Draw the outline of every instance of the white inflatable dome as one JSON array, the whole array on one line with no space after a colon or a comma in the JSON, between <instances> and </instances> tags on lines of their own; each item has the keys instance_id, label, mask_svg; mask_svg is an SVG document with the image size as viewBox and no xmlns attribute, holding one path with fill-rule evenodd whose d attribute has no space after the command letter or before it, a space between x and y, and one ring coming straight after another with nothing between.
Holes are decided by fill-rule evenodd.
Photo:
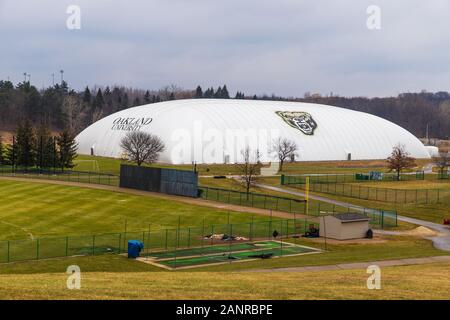
<instances>
[{"instance_id":1,"label":"white inflatable dome","mask_svg":"<svg viewBox=\"0 0 450 320\"><path fill-rule=\"evenodd\" d=\"M190 99L163 102L135 107L118 112L101 119L84 130L76 138L79 154L119 158L126 156L120 146L120 141L130 131L143 131L159 136L163 141L166 147L159 160L160 162L176 164L199 163L233 163L242 161L242 151L248 147L253 153L259 149L261 162L275 161L278 157L270 151L274 140L285 138L296 142L298 149L295 161L351 160L387 159L396 144L403 144L408 152L415 158L430 158L429 152L419 140L406 130L391 122L373 115L332 106L306 103L270 101L223 99Z\"/></svg>"}]
</instances>

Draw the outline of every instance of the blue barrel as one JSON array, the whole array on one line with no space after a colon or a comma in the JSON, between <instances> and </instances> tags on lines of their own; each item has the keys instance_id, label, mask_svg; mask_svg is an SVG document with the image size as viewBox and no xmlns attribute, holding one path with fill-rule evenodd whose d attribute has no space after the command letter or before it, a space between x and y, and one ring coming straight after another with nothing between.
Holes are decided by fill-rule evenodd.
<instances>
[{"instance_id":1,"label":"blue barrel","mask_svg":"<svg viewBox=\"0 0 450 320\"><path fill-rule=\"evenodd\" d=\"M139 257L140 253L143 249L144 248L144 244L141 241L137 240L129 240L128 243L128 258L135 258Z\"/></svg>"}]
</instances>

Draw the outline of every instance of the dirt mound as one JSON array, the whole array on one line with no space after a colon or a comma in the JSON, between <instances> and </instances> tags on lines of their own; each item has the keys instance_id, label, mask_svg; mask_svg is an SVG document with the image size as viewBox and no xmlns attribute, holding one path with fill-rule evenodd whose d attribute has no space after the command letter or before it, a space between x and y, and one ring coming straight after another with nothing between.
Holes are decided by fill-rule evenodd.
<instances>
[{"instance_id":1,"label":"dirt mound","mask_svg":"<svg viewBox=\"0 0 450 320\"><path fill-rule=\"evenodd\" d=\"M416 228L409 231L405 232L405 234L415 236L427 237L431 236L435 236L438 234L437 232L433 230L423 226L420 226Z\"/></svg>"}]
</instances>

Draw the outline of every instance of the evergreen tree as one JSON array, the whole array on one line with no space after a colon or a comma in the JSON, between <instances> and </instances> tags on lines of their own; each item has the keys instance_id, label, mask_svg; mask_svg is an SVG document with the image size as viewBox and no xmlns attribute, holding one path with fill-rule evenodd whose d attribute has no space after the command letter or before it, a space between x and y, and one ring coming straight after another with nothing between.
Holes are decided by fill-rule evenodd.
<instances>
[{"instance_id":1,"label":"evergreen tree","mask_svg":"<svg viewBox=\"0 0 450 320\"><path fill-rule=\"evenodd\" d=\"M35 147L36 145L36 140L34 130L29 119L22 123L24 124L19 124L16 134L17 153L16 162L18 166L31 167L35 165L36 153Z\"/></svg>"},{"instance_id":2,"label":"evergreen tree","mask_svg":"<svg viewBox=\"0 0 450 320\"><path fill-rule=\"evenodd\" d=\"M41 106L42 108L41 99L41 95L35 86L32 85L28 82L25 82L18 84L17 88L23 100L22 103L23 118L29 119L33 121L39 121L38 117L42 115Z\"/></svg>"},{"instance_id":3,"label":"evergreen tree","mask_svg":"<svg viewBox=\"0 0 450 320\"><path fill-rule=\"evenodd\" d=\"M101 89L100 90L99 88L96 96L94 100L93 106L95 110L102 110L104 105L104 100L103 95Z\"/></svg>"},{"instance_id":4,"label":"evergreen tree","mask_svg":"<svg viewBox=\"0 0 450 320\"><path fill-rule=\"evenodd\" d=\"M58 162L59 166L63 171L65 167L70 169L74 167L73 159L75 159L77 151L77 144L74 137L68 129L64 129L59 135L56 139L58 148Z\"/></svg>"},{"instance_id":5,"label":"evergreen tree","mask_svg":"<svg viewBox=\"0 0 450 320\"><path fill-rule=\"evenodd\" d=\"M8 145L6 145L4 152L4 164L9 165L16 165L17 163L17 146L15 137L13 135L12 142L13 140L12 144Z\"/></svg>"},{"instance_id":6,"label":"evergreen tree","mask_svg":"<svg viewBox=\"0 0 450 320\"><path fill-rule=\"evenodd\" d=\"M214 94L213 97L216 98L221 98L222 96L222 87L221 89L220 85Z\"/></svg>"},{"instance_id":7,"label":"evergreen tree","mask_svg":"<svg viewBox=\"0 0 450 320\"><path fill-rule=\"evenodd\" d=\"M140 106L141 105L139 97L137 97L134 99L133 106Z\"/></svg>"},{"instance_id":8,"label":"evergreen tree","mask_svg":"<svg viewBox=\"0 0 450 320\"><path fill-rule=\"evenodd\" d=\"M200 99L198 98L203 98L203 92L201 86L199 85L196 89L195 98Z\"/></svg>"},{"instance_id":9,"label":"evergreen tree","mask_svg":"<svg viewBox=\"0 0 450 320\"><path fill-rule=\"evenodd\" d=\"M144 103L146 104L150 104L151 102L150 96L150 92L147 90L144 96Z\"/></svg>"},{"instance_id":10,"label":"evergreen tree","mask_svg":"<svg viewBox=\"0 0 450 320\"><path fill-rule=\"evenodd\" d=\"M224 85L221 91L221 98L224 99L228 99L230 98L228 90L226 85Z\"/></svg>"},{"instance_id":11,"label":"evergreen tree","mask_svg":"<svg viewBox=\"0 0 450 320\"><path fill-rule=\"evenodd\" d=\"M6 164L5 163L5 157L4 159L5 154L5 150L2 140L1 135L0 137L0 165Z\"/></svg>"},{"instance_id":12,"label":"evergreen tree","mask_svg":"<svg viewBox=\"0 0 450 320\"><path fill-rule=\"evenodd\" d=\"M213 98L214 96L214 89L212 88L210 88L206 90L204 96L204 98Z\"/></svg>"},{"instance_id":13,"label":"evergreen tree","mask_svg":"<svg viewBox=\"0 0 450 320\"><path fill-rule=\"evenodd\" d=\"M104 96L107 97L109 97L111 95L111 91L109 87L110 86L107 86L104 92Z\"/></svg>"},{"instance_id":14,"label":"evergreen tree","mask_svg":"<svg viewBox=\"0 0 450 320\"><path fill-rule=\"evenodd\" d=\"M171 92L169 98L169 100L175 100L175 96L174 92Z\"/></svg>"},{"instance_id":15,"label":"evergreen tree","mask_svg":"<svg viewBox=\"0 0 450 320\"><path fill-rule=\"evenodd\" d=\"M36 165L40 167L41 169L46 168L51 168L54 164L54 146L53 139L48 128L43 125L37 130L36 149Z\"/></svg>"},{"instance_id":16,"label":"evergreen tree","mask_svg":"<svg viewBox=\"0 0 450 320\"><path fill-rule=\"evenodd\" d=\"M244 94L238 91L236 94L235 99L245 99L245 98Z\"/></svg>"},{"instance_id":17,"label":"evergreen tree","mask_svg":"<svg viewBox=\"0 0 450 320\"><path fill-rule=\"evenodd\" d=\"M127 93L125 93L121 102L121 109L127 109L129 106L129 98Z\"/></svg>"},{"instance_id":18,"label":"evergreen tree","mask_svg":"<svg viewBox=\"0 0 450 320\"><path fill-rule=\"evenodd\" d=\"M67 94L69 91L68 85L66 81L63 80L61 83L61 85L60 90L62 94Z\"/></svg>"}]
</instances>

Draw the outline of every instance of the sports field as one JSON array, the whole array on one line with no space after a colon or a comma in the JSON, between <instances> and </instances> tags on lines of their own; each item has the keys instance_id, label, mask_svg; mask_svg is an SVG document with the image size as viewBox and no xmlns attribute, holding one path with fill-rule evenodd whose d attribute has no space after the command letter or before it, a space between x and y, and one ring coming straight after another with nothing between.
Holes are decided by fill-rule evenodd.
<instances>
[{"instance_id":1,"label":"sports field","mask_svg":"<svg viewBox=\"0 0 450 320\"><path fill-rule=\"evenodd\" d=\"M178 272L169 271L151 264L130 260L118 254L94 255L87 249L85 257L74 257L0 264L0 296L22 298L38 297L45 298L65 297L102 298L137 298L136 292L142 289L149 292L161 287L160 295L140 294L139 298L218 298L229 292L228 298L254 299L269 298L305 298L306 289L323 281L337 281L332 287L307 295L312 298L355 297L364 298L383 298L380 294L368 292L363 287L356 296L345 288L363 286L366 275L363 271L360 279L352 278L353 271L329 272L325 273L284 275L277 273L270 277L265 273L234 275L236 271L320 265L442 255L447 253L433 248L431 241L419 237L403 236L378 236L372 241L341 244L331 242L326 244L322 240L295 239L297 246L291 246L284 241L282 253L278 242L263 240L268 247L256 250L251 244L231 243L223 243L208 252L199 253L198 242L186 251L177 250L177 266L197 266L193 269L178 268ZM89 234L111 232L123 232L126 225L128 230L143 229L161 230L166 227L175 227L179 220L181 227L200 226L204 220L208 224L218 223L226 225L228 221L228 210L194 205L152 196L141 196L118 192L80 187L51 184L37 181L17 181L0 179L0 223L1 239L26 239L52 236ZM421 266L391 268L390 279L396 283L387 294L391 297L426 297L435 298L441 295L438 283L434 293L428 292L412 295L399 283L400 279L410 279L407 288L418 288L419 284L415 278L407 278L407 270L419 270ZM87 280L84 284L87 291L73 293L64 288L66 276L65 270L69 264L78 264ZM231 211L229 216L232 223L247 222L251 219L261 222L267 220L267 216ZM172 269L176 260L170 252L153 249L149 253ZM272 253L274 257L283 254L283 258L255 259L247 257L257 252ZM321 254L310 254L304 247L321 249ZM39 286L28 288L26 282L33 278ZM428 267L431 275L437 273L439 268L435 265ZM239 261L244 263L228 263L230 253ZM275 281L278 293L275 297L271 284ZM140 288L136 288L136 279L141 279ZM191 288L192 295L185 291L186 286ZM200 278L205 280L204 286L198 282ZM122 279L113 284L114 279ZM443 286L447 281L439 281ZM443 264L440 270L446 269Z\"/></svg>"},{"instance_id":2,"label":"sports field","mask_svg":"<svg viewBox=\"0 0 450 320\"><path fill-rule=\"evenodd\" d=\"M167 252L159 252L149 253L142 260L153 264L157 266L166 267L171 269L184 268L189 268L212 264L232 262L243 262L251 260L264 259L302 254L315 252L319 252L318 250L310 247L302 246L287 242L281 241L260 241L256 242L249 242L224 245L217 245L204 248L200 247L179 250Z\"/></svg>"},{"instance_id":3,"label":"sports field","mask_svg":"<svg viewBox=\"0 0 450 320\"><path fill-rule=\"evenodd\" d=\"M0 240L30 239L40 237L78 235L87 235L130 231L155 230L175 227L180 220L180 227L201 226L203 222L207 225L228 223L228 210L223 210L184 203L157 197L133 195L125 193L63 185L50 184L32 180L28 182L0 179ZM267 217L255 215L248 213L230 211L230 223L248 222L253 218L255 222L266 221Z\"/></svg>"}]
</instances>

